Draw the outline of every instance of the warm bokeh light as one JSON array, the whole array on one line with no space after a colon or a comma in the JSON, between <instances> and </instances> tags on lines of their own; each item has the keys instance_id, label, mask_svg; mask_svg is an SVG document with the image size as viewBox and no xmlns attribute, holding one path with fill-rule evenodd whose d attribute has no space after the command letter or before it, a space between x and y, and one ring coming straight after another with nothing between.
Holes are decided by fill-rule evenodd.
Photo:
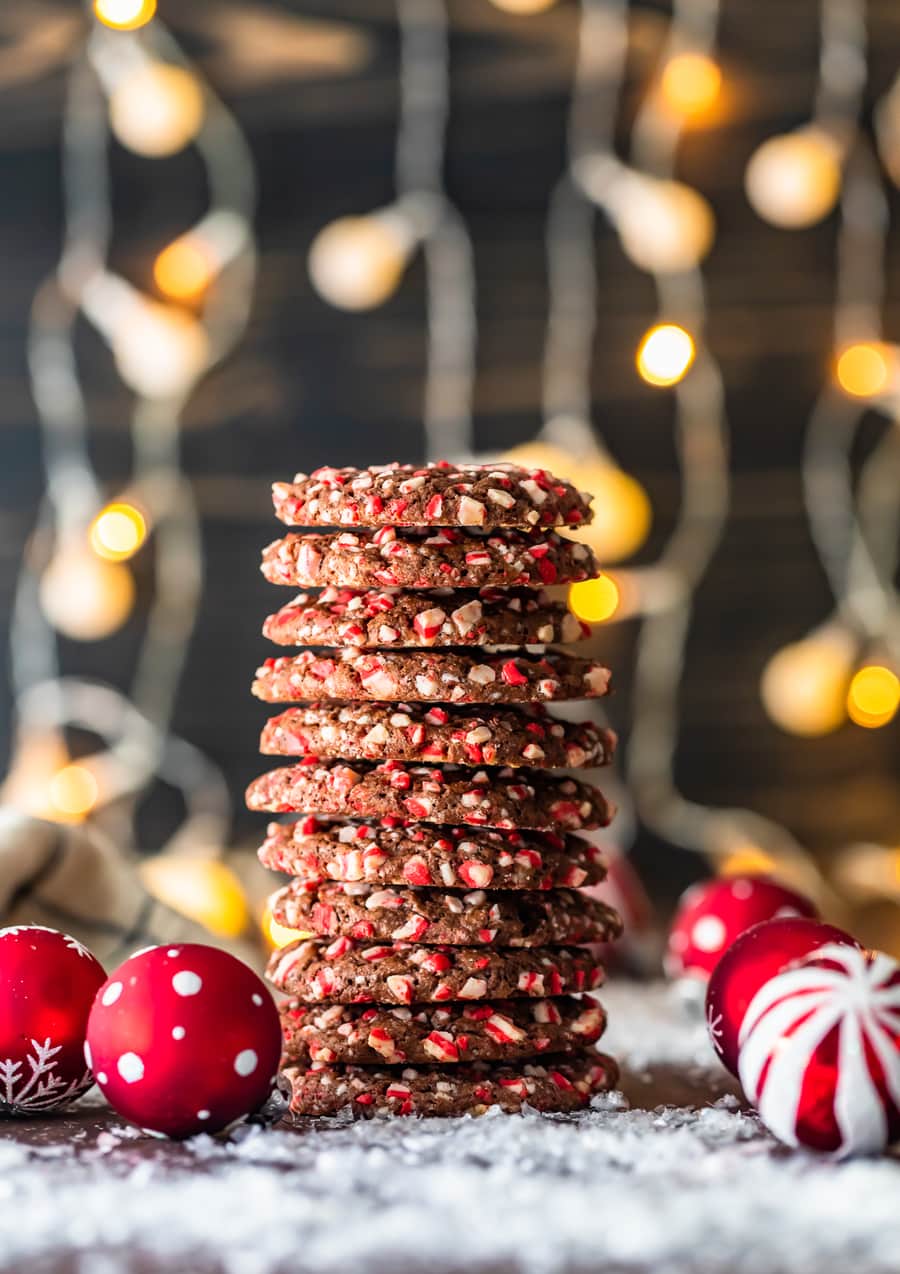
<instances>
[{"instance_id":1,"label":"warm bokeh light","mask_svg":"<svg viewBox=\"0 0 900 1274\"><path fill-rule=\"evenodd\" d=\"M96 778L92 772L85 764L71 763L66 765L55 774L51 780L49 788L50 804L60 821L79 821L86 817L96 804L99 793Z\"/></svg>"},{"instance_id":2,"label":"warm bokeh light","mask_svg":"<svg viewBox=\"0 0 900 1274\"><path fill-rule=\"evenodd\" d=\"M293 929L281 924L273 918L271 912L267 907L262 920L262 929L265 936L270 945L276 948L284 947L295 941L313 936L311 932Z\"/></svg>"},{"instance_id":3,"label":"warm bokeh light","mask_svg":"<svg viewBox=\"0 0 900 1274\"><path fill-rule=\"evenodd\" d=\"M576 583L570 586L568 598L569 607L577 617L589 623L601 623L613 617L618 610L620 598L619 589L614 579L608 575L603 575L598 578Z\"/></svg>"},{"instance_id":4,"label":"warm bokeh light","mask_svg":"<svg viewBox=\"0 0 900 1274\"><path fill-rule=\"evenodd\" d=\"M709 111L719 96L722 77L720 68L714 60L702 53L686 52L672 57L667 63L661 76L661 89L664 101L673 111L685 117L695 118Z\"/></svg>"},{"instance_id":5,"label":"warm bokeh light","mask_svg":"<svg viewBox=\"0 0 900 1274\"><path fill-rule=\"evenodd\" d=\"M116 502L105 507L93 520L89 532L91 546L97 555L109 561L122 561L132 556L145 542L147 531L146 521L142 512L135 506L126 502Z\"/></svg>"},{"instance_id":6,"label":"warm bokeh light","mask_svg":"<svg viewBox=\"0 0 900 1274\"><path fill-rule=\"evenodd\" d=\"M153 18L157 8L157 0L94 0L94 14L99 21L112 29L124 31L135 30L145 25Z\"/></svg>"},{"instance_id":7,"label":"warm bokeh light","mask_svg":"<svg viewBox=\"0 0 900 1274\"><path fill-rule=\"evenodd\" d=\"M854 674L847 692L847 712L855 723L865 728L879 728L892 720L900 706L900 681L893 671L882 665L873 664L862 667Z\"/></svg>"},{"instance_id":8,"label":"warm bokeh light","mask_svg":"<svg viewBox=\"0 0 900 1274\"><path fill-rule=\"evenodd\" d=\"M238 937L247 929L249 914L243 887L234 872L218 859L174 853L156 855L140 865L141 880L151 894L166 905L197 922L218 936L228 938Z\"/></svg>"},{"instance_id":9,"label":"warm bokeh light","mask_svg":"<svg viewBox=\"0 0 900 1274\"><path fill-rule=\"evenodd\" d=\"M123 564L99 559L93 552L81 545L59 551L44 570L40 583L40 598L42 609L49 622L62 634L73 639L85 641L99 640L113 633L124 623L131 611L134 599L134 583L129 569Z\"/></svg>"},{"instance_id":10,"label":"warm bokeh light","mask_svg":"<svg viewBox=\"0 0 900 1274\"><path fill-rule=\"evenodd\" d=\"M172 155L181 150L196 137L203 123L205 107L202 89L193 75L178 66L153 62L129 73L116 84L109 97L109 113L111 130L122 145L140 155L154 158Z\"/></svg>"},{"instance_id":11,"label":"warm bokeh light","mask_svg":"<svg viewBox=\"0 0 900 1274\"><path fill-rule=\"evenodd\" d=\"M749 161L745 176L747 198L760 217L781 228L804 228L819 222L832 211L838 198L841 185L841 167L839 151L833 139L817 127L806 127L791 133L770 138L757 149Z\"/></svg>"},{"instance_id":12,"label":"warm bokeh light","mask_svg":"<svg viewBox=\"0 0 900 1274\"><path fill-rule=\"evenodd\" d=\"M310 249L308 265L311 281L322 298L338 308L354 311L374 308L385 302L397 289L406 266L413 241L408 225L396 212L388 211L374 214L341 218L324 227L315 238Z\"/></svg>"},{"instance_id":13,"label":"warm bokeh light","mask_svg":"<svg viewBox=\"0 0 900 1274\"><path fill-rule=\"evenodd\" d=\"M155 282L160 291L173 300L186 301L196 299L208 288L216 272L216 263L198 236L188 234L174 241L161 251L154 262L153 273Z\"/></svg>"},{"instance_id":14,"label":"warm bokeh light","mask_svg":"<svg viewBox=\"0 0 900 1274\"><path fill-rule=\"evenodd\" d=\"M846 716L846 694L851 671L852 645L839 634L820 634L786 646L771 657L764 670L761 683L761 693L764 706L771 720L788 733L809 737L824 735L842 726Z\"/></svg>"},{"instance_id":15,"label":"warm bokeh light","mask_svg":"<svg viewBox=\"0 0 900 1274\"><path fill-rule=\"evenodd\" d=\"M717 861L717 872L723 876L765 875L774 872L777 865L775 860L765 851L757 846L749 844L739 846Z\"/></svg>"},{"instance_id":16,"label":"warm bokeh light","mask_svg":"<svg viewBox=\"0 0 900 1274\"><path fill-rule=\"evenodd\" d=\"M54 730L30 729L17 740L10 768L0 788L0 800L5 805L38 818L57 820L59 816L52 803L50 792L51 779L69 762L68 753L61 735Z\"/></svg>"},{"instance_id":17,"label":"warm bokeh light","mask_svg":"<svg viewBox=\"0 0 900 1274\"><path fill-rule=\"evenodd\" d=\"M699 193L680 182L653 178L637 174L630 174L620 181L610 204L624 252L634 264L650 272L665 273L688 270L697 266L711 249L715 232L715 222L711 207Z\"/></svg>"},{"instance_id":18,"label":"warm bokeh light","mask_svg":"<svg viewBox=\"0 0 900 1274\"><path fill-rule=\"evenodd\" d=\"M887 386L890 373L890 363L888 354L884 346L878 343L856 343L845 348L838 358L836 366L836 375L841 388L848 394L858 397L870 397L878 394Z\"/></svg>"},{"instance_id":19,"label":"warm bokeh light","mask_svg":"<svg viewBox=\"0 0 900 1274\"><path fill-rule=\"evenodd\" d=\"M657 386L671 386L682 379L694 361L695 347L691 335L683 328L674 324L661 324L653 327L644 335L637 351L636 363L639 374L649 384Z\"/></svg>"},{"instance_id":20,"label":"warm bokeh light","mask_svg":"<svg viewBox=\"0 0 900 1274\"><path fill-rule=\"evenodd\" d=\"M116 363L123 380L137 393L149 398L175 397L188 391L205 369L209 356L209 341L203 324L186 311L147 300L142 300L132 306L110 333Z\"/></svg>"},{"instance_id":21,"label":"warm bokeh light","mask_svg":"<svg viewBox=\"0 0 900 1274\"><path fill-rule=\"evenodd\" d=\"M506 12L519 15L530 15L545 11L553 7L557 0L491 0L492 4L499 9Z\"/></svg>"},{"instance_id":22,"label":"warm bokeh light","mask_svg":"<svg viewBox=\"0 0 900 1274\"><path fill-rule=\"evenodd\" d=\"M602 564L617 562L631 556L645 542L652 523L652 508L646 492L637 480L612 463L596 463L592 465L581 465L578 471L578 482L592 497L593 521L578 530L575 537L591 545Z\"/></svg>"}]
</instances>

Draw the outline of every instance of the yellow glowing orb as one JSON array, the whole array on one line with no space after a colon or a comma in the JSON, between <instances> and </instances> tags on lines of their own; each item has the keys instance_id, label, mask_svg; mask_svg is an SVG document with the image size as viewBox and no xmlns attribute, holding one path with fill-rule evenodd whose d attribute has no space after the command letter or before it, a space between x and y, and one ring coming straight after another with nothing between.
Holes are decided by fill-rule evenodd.
<instances>
[{"instance_id":1,"label":"yellow glowing orb","mask_svg":"<svg viewBox=\"0 0 900 1274\"><path fill-rule=\"evenodd\" d=\"M98 786L95 776L85 764L71 763L66 765L55 774L50 782L49 793L51 807L60 821L79 821L86 817L95 806L99 795Z\"/></svg>"},{"instance_id":2,"label":"yellow glowing orb","mask_svg":"<svg viewBox=\"0 0 900 1274\"><path fill-rule=\"evenodd\" d=\"M652 509L646 491L637 480L613 464L596 464L581 466L579 485L592 496L591 507L593 514L593 521L578 529L574 537L590 545L603 563L617 562L630 556L645 542L652 523Z\"/></svg>"},{"instance_id":3,"label":"yellow glowing orb","mask_svg":"<svg viewBox=\"0 0 900 1274\"><path fill-rule=\"evenodd\" d=\"M295 941L312 937L312 932L293 929L281 924L273 918L271 911L267 908L263 916L262 923L263 932L269 943L276 948L284 947Z\"/></svg>"},{"instance_id":4,"label":"yellow glowing orb","mask_svg":"<svg viewBox=\"0 0 900 1274\"><path fill-rule=\"evenodd\" d=\"M762 875L774 872L777 864L767 852L754 845L747 845L736 848L719 861L717 865L718 873L723 876Z\"/></svg>"},{"instance_id":5,"label":"yellow glowing orb","mask_svg":"<svg viewBox=\"0 0 900 1274\"><path fill-rule=\"evenodd\" d=\"M59 815L52 802L50 791L51 780L68 763L68 754L61 736L55 732L41 729L37 731L30 730L22 737L14 753L11 766L0 789L0 799L5 804L39 818L57 820Z\"/></svg>"},{"instance_id":6,"label":"yellow glowing orb","mask_svg":"<svg viewBox=\"0 0 900 1274\"><path fill-rule=\"evenodd\" d=\"M132 556L144 543L147 531L146 520L139 509L125 501L107 505L95 518L91 524L89 535L91 546L97 555L110 561L122 561Z\"/></svg>"},{"instance_id":7,"label":"yellow glowing orb","mask_svg":"<svg viewBox=\"0 0 900 1274\"><path fill-rule=\"evenodd\" d=\"M491 0L492 4L499 9L506 12L519 15L531 15L545 11L554 6L557 0Z\"/></svg>"},{"instance_id":8,"label":"yellow glowing orb","mask_svg":"<svg viewBox=\"0 0 900 1274\"><path fill-rule=\"evenodd\" d=\"M196 137L203 123L205 108L202 88L188 71L174 65L155 63L130 72L113 89L109 98L109 113L111 130L122 145L138 154L148 157L165 157L179 152Z\"/></svg>"},{"instance_id":9,"label":"yellow glowing orb","mask_svg":"<svg viewBox=\"0 0 900 1274\"><path fill-rule=\"evenodd\" d=\"M706 54L686 52L672 57L667 63L662 73L661 88L664 100L671 109L684 117L695 118L709 111L719 96L722 77L720 67Z\"/></svg>"},{"instance_id":10,"label":"yellow glowing orb","mask_svg":"<svg viewBox=\"0 0 900 1274\"><path fill-rule=\"evenodd\" d=\"M856 343L844 349L837 360L836 371L838 382L845 392L856 397L872 397L884 390L888 383L890 372L890 362L888 353L883 345L876 343Z\"/></svg>"},{"instance_id":11,"label":"yellow glowing orb","mask_svg":"<svg viewBox=\"0 0 900 1274\"><path fill-rule=\"evenodd\" d=\"M157 0L94 0L94 12L97 19L103 24L115 30L135 30L147 24L154 16L157 6Z\"/></svg>"},{"instance_id":12,"label":"yellow glowing orb","mask_svg":"<svg viewBox=\"0 0 900 1274\"><path fill-rule=\"evenodd\" d=\"M653 386L670 386L680 381L692 365L695 355L695 346L691 335L683 328L674 324L662 324L652 327L642 338L636 357L637 369L642 378Z\"/></svg>"},{"instance_id":13,"label":"yellow glowing orb","mask_svg":"<svg viewBox=\"0 0 900 1274\"><path fill-rule=\"evenodd\" d=\"M837 729L845 720L846 710L845 704L850 671L851 652L845 641L820 637L811 637L784 647L771 657L764 670L761 683L761 693L764 706L771 720L788 733L809 737L824 735Z\"/></svg>"},{"instance_id":14,"label":"yellow glowing orb","mask_svg":"<svg viewBox=\"0 0 900 1274\"><path fill-rule=\"evenodd\" d=\"M693 269L709 252L715 235L715 220L709 204L699 193L680 182L631 174L622 181L614 213L616 225L625 254L641 268L658 274Z\"/></svg>"},{"instance_id":15,"label":"yellow glowing orb","mask_svg":"<svg viewBox=\"0 0 900 1274\"><path fill-rule=\"evenodd\" d=\"M892 720L900 706L900 681L893 671L883 666L874 664L862 667L853 676L847 694L847 710L850 717L855 723L865 728L878 728Z\"/></svg>"},{"instance_id":16,"label":"yellow glowing orb","mask_svg":"<svg viewBox=\"0 0 900 1274\"><path fill-rule=\"evenodd\" d=\"M221 937L238 937L247 929L249 914L243 887L234 872L218 859L174 853L156 855L140 865L141 878L148 891L160 901Z\"/></svg>"},{"instance_id":17,"label":"yellow glowing orb","mask_svg":"<svg viewBox=\"0 0 900 1274\"><path fill-rule=\"evenodd\" d=\"M183 394L191 388L207 366L209 355L209 341L205 328L194 316L183 310L149 301L142 301L112 332L113 353L122 379L137 393L148 398L163 398Z\"/></svg>"},{"instance_id":18,"label":"yellow glowing orb","mask_svg":"<svg viewBox=\"0 0 900 1274\"><path fill-rule=\"evenodd\" d=\"M409 255L409 236L395 216L373 214L340 218L322 229L311 244L308 263L310 276L315 288L324 299L336 307L353 311L374 308L385 302L399 286Z\"/></svg>"},{"instance_id":19,"label":"yellow glowing orb","mask_svg":"<svg viewBox=\"0 0 900 1274\"><path fill-rule=\"evenodd\" d=\"M763 143L750 159L745 176L745 187L749 201L760 217L781 228L805 228L818 222L828 215L834 207L840 191L841 181L840 155L832 139L818 128L808 127L789 134L774 137Z\"/></svg>"},{"instance_id":20,"label":"yellow glowing orb","mask_svg":"<svg viewBox=\"0 0 900 1274\"><path fill-rule=\"evenodd\" d=\"M121 563L101 560L87 549L79 546L62 550L54 556L43 573L40 583L40 600L45 616L59 632L73 639L87 641L98 640L112 634L124 623L131 611L134 599L134 583L129 569Z\"/></svg>"},{"instance_id":21,"label":"yellow glowing orb","mask_svg":"<svg viewBox=\"0 0 900 1274\"><path fill-rule=\"evenodd\" d=\"M210 253L197 238L187 235L174 241L159 253L153 265L154 279L159 290L172 299L182 301L192 300L200 296L209 286L215 274L215 266Z\"/></svg>"},{"instance_id":22,"label":"yellow glowing orb","mask_svg":"<svg viewBox=\"0 0 900 1274\"><path fill-rule=\"evenodd\" d=\"M619 589L614 579L608 575L603 575L599 578L571 584L568 599L570 609L579 618L589 623L601 623L614 616L619 606Z\"/></svg>"}]
</instances>

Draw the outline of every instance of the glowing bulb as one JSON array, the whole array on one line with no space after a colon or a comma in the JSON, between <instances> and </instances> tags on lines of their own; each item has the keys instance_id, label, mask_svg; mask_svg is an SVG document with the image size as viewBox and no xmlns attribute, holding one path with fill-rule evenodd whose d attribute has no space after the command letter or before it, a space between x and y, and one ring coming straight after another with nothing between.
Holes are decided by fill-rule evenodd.
<instances>
[{"instance_id":1,"label":"glowing bulb","mask_svg":"<svg viewBox=\"0 0 900 1274\"><path fill-rule=\"evenodd\" d=\"M154 16L157 6L156 0L94 0L94 12L97 19L105 25L116 30L135 30L147 24Z\"/></svg>"},{"instance_id":2,"label":"glowing bulb","mask_svg":"<svg viewBox=\"0 0 900 1274\"><path fill-rule=\"evenodd\" d=\"M132 608L134 597L134 583L129 569L120 563L100 560L91 552L80 546L61 550L52 558L40 580L40 599L42 608L49 622L62 634L76 640L89 641L101 639L116 631L126 620Z\"/></svg>"},{"instance_id":3,"label":"glowing bulb","mask_svg":"<svg viewBox=\"0 0 900 1274\"><path fill-rule=\"evenodd\" d=\"M761 683L761 693L764 706L771 720L788 733L809 737L824 735L837 729L845 720L845 700L853 650L847 639L838 634L829 635L819 634L784 647L769 660L764 670Z\"/></svg>"},{"instance_id":4,"label":"glowing bulb","mask_svg":"<svg viewBox=\"0 0 900 1274\"><path fill-rule=\"evenodd\" d=\"M891 721L900 706L900 681L894 672L882 665L868 665L859 669L852 678L847 694L847 710L850 717L855 723L866 728L877 728Z\"/></svg>"},{"instance_id":5,"label":"glowing bulb","mask_svg":"<svg viewBox=\"0 0 900 1274\"><path fill-rule=\"evenodd\" d=\"M313 936L311 932L293 929L281 924L273 918L270 910L266 909L263 917L262 926L263 931L270 944L274 947L279 948L284 947L295 941Z\"/></svg>"},{"instance_id":6,"label":"glowing bulb","mask_svg":"<svg viewBox=\"0 0 900 1274\"><path fill-rule=\"evenodd\" d=\"M190 300L199 296L206 290L215 274L215 264L201 242L189 236L184 236L169 245L158 254L153 267L154 280L160 291L175 300Z\"/></svg>"},{"instance_id":7,"label":"glowing bulb","mask_svg":"<svg viewBox=\"0 0 900 1274\"><path fill-rule=\"evenodd\" d=\"M111 561L122 561L132 556L142 545L146 538L146 521L141 511L131 504L121 502L108 505L96 516L91 525L89 535L91 546L98 556Z\"/></svg>"},{"instance_id":8,"label":"glowing bulb","mask_svg":"<svg viewBox=\"0 0 900 1274\"><path fill-rule=\"evenodd\" d=\"M235 873L218 859L192 856L175 853L164 853L144 861L140 867L141 879L151 894L166 905L200 924L216 935L231 938L240 936L247 927L249 915L243 888Z\"/></svg>"},{"instance_id":9,"label":"glowing bulb","mask_svg":"<svg viewBox=\"0 0 900 1274\"><path fill-rule=\"evenodd\" d=\"M776 868L776 862L771 856L759 847L752 845L740 846L729 853L718 862L718 873L725 877L745 875L764 875L774 872Z\"/></svg>"},{"instance_id":10,"label":"glowing bulb","mask_svg":"<svg viewBox=\"0 0 900 1274\"><path fill-rule=\"evenodd\" d=\"M618 609L620 598L619 589L614 579L606 574L598 578L576 583L570 586L568 598L569 607L577 617L589 623L601 623L613 617Z\"/></svg>"},{"instance_id":11,"label":"glowing bulb","mask_svg":"<svg viewBox=\"0 0 900 1274\"><path fill-rule=\"evenodd\" d=\"M188 391L206 368L209 356L208 336L201 323L185 311L144 300L134 306L110 332L114 357L123 380L136 392L148 398L173 397Z\"/></svg>"},{"instance_id":12,"label":"glowing bulb","mask_svg":"<svg viewBox=\"0 0 900 1274\"><path fill-rule=\"evenodd\" d=\"M202 90L194 77L186 70L169 64L153 63L129 73L113 89L109 98L110 127L122 145L138 154L149 157L163 157L177 153L194 139L202 126L205 108Z\"/></svg>"},{"instance_id":13,"label":"glowing bulb","mask_svg":"<svg viewBox=\"0 0 900 1274\"><path fill-rule=\"evenodd\" d=\"M682 379L694 361L695 349L693 339L685 329L673 324L654 325L643 337L637 352L636 363L639 374L649 384L657 386L671 386Z\"/></svg>"},{"instance_id":14,"label":"glowing bulb","mask_svg":"<svg viewBox=\"0 0 900 1274\"><path fill-rule=\"evenodd\" d=\"M632 555L646 540L652 521L652 511L649 499L644 489L638 481L613 464L596 464L591 466L582 466L579 475L579 485L592 496L593 521L573 533L573 537L588 543L604 563L619 561Z\"/></svg>"},{"instance_id":15,"label":"glowing bulb","mask_svg":"<svg viewBox=\"0 0 900 1274\"><path fill-rule=\"evenodd\" d=\"M709 57L700 53L685 52L672 57L665 66L661 80L661 90L665 101L675 112L686 117L696 117L708 111L714 104L719 94L722 76L719 66Z\"/></svg>"},{"instance_id":16,"label":"glowing bulb","mask_svg":"<svg viewBox=\"0 0 900 1274\"><path fill-rule=\"evenodd\" d=\"M837 201L841 184L840 154L834 141L820 129L807 127L791 133L771 138L760 146L750 159L745 176L747 198L760 217L781 228L804 228L819 222L829 214Z\"/></svg>"},{"instance_id":17,"label":"glowing bulb","mask_svg":"<svg viewBox=\"0 0 900 1274\"><path fill-rule=\"evenodd\" d=\"M658 273L678 272L693 268L708 254L714 238L715 222L711 208L702 196L683 183L652 178L637 174L630 174L620 180L611 197L611 207L623 249L632 262L642 269Z\"/></svg>"},{"instance_id":18,"label":"glowing bulb","mask_svg":"<svg viewBox=\"0 0 900 1274\"><path fill-rule=\"evenodd\" d=\"M858 397L872 397L881 392L888 383L890 369L888 356L884 346L874 343L857 343L846 348L839 356L836 367L836 375L841 388L848 394Z\"/></svg>"},{"instance_id":19,"label":"glowing bulb","mask_svg":"<svg viewBox=\"0 0 900 1274\"><path fill-rule=\"evenodd\" d=\"M61 821L79 821L87 816L96 804L99 795L97 781L90 769L83 764L71 763L66 765L55 774L51 781L49 790L51 805Z\"/></svg>"},{"instance_id":20,"label":"glowing bulb","mask_svg":"<svg viewBox=\"0 0 900 1274\"><path fill-rule=\"evenodd\" d=\"M366 310L382 304L396 291L405 269L414 240L408 222L393 209L379 213L338 219L322 229L312 243L308 263L310 276L315 288L324 299L336 307L349 310Z\"/></svg>"},{"instance_id":21,"label":"glowing bulb","mask_svg":"<svg viewBox=\"0 0 900 1274\"><path fill-rule=\"evenodd\" d=\"M68 754L59 733L42 730L36 733L29 730L15 751L10 769L3 782L0 797L4 804L39 818L55 820L59 817L50 797L50 785L53 778L68 763Z\"/></svg>"},{"instance_id":22,"label":"glowing bulb","mask_svg":"<svg viewBox=\"0 0 900 1274\"><path fill-rule=\"evenodd\" d=\"M530 15L548 10L555 4L557 0L490 0L495 7L506 12L519 15Z\"/></svg>"}]
</instances>

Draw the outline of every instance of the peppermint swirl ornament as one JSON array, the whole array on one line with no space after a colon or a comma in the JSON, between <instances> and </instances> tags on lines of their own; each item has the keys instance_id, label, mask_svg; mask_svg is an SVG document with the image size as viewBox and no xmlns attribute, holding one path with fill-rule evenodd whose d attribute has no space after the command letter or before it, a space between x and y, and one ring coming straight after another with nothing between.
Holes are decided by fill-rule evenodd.
<instances>
[{"instance_id":1,"label":"peppermint swirl ornament","mask_svg":"<svg viewBox=\"0 0 900 1274\"><path fill-rule=\"evenodd\" d=\"M900 964L884 954L863 951L847 945L825 945L765 983L751 1001L739 1033L739 1075L745 1091L771 1133L787 1144L847 1155L879 1152L900 1136Z\"/></svg>"}]
</instances>

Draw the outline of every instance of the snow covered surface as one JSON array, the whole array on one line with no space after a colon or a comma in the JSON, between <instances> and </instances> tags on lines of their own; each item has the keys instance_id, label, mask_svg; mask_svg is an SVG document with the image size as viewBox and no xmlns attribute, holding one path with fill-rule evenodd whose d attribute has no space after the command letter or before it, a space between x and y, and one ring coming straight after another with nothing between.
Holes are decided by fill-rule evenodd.
<instances>
[{"instance_id":1,"label":"snow covered surface","mask_svg":"<svg viewBox=\"0 0 900 1274\"><path fill-rule=\"evenodd\" d=\"M203 1136L183 1147L149 1139L113 1118L101 1132L90 1122L70 1142L43 1136L35 1146L0 1138L0 1270L117 1274L125 1270L241 1274L314 1274L519 1269L536 1274L565 1270L805 1274L894 1274L900 1249L900 1161L886 1158L837 1164L777 1148L731 1095L715 1098L717 1070L700 1023L689 1020L667 990L630 986L610 987L605 995L613 1024L603 1046L620 1054L632 1091L654 1091L664 1070L708 1088L711 1106L629 1110L622 1095L611 1095L574 1118L490 1115L477 1119L318 1124L298 1132L243 1128L230 1143Z\"/></svg>"}]
</instances>

